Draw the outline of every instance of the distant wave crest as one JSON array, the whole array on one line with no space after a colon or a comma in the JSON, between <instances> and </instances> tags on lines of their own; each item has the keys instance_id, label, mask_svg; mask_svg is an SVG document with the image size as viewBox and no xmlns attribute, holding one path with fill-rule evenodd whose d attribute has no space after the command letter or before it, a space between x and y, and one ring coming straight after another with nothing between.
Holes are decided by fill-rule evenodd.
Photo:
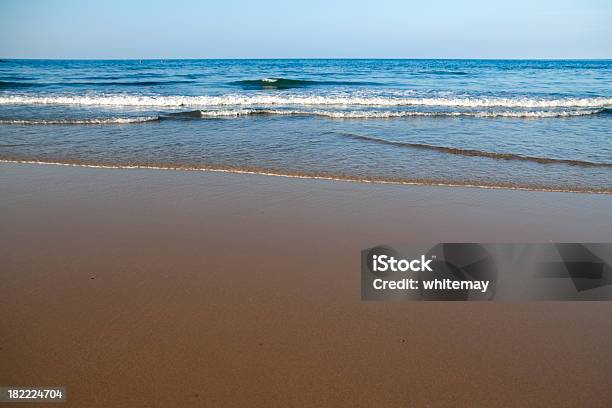
<instances>
[{"instance_id":1,"label":"distant wave crest","mask_svg":"<svg viewBox=\"0 0 612 408\"><path fill-rule=\"evenodd\" d=\"M377 83L373 82L343 81L327 81L305 80L278 78L261 78L263 79L247 80L243 80L230 82L231 85L237 85L247 89L286 89L316 86L320 85L325 86L336 85L341 86L378 85Z\"/></svg>"},{"instance_id":2,"label":"distant wave crest","mask_svg":"<svg viewBox=\"0 0 612 408\"><path fill-rule=\"evenodd\" d=\"M37 84L28 82L12 81L0 81L0 89L21 88L26 88L38 86Z\"/></svg>"},{"instance_id":3,"label":"distant wave crest","mask_svg":"<svg viewBox=\"0 0 612 408\"><path fill-rule=\"evenodd\" d=\"M453 71L437 70L434 70L430 71L421 71L418 73L426 75L449 76L460 76L469 75L469 73L468 72L460 71Z\"/></svg>"},{"instance_id":4,"label":"distant wave crest","mask_svg":"<svg viewBox=\"0 0 612 408\"><path fill-rule=\"evenodd\" d=\"M61 83L62 86L93 86L97 87L102 86L158 86L167 85L184 84L193 83L193 81L187 80L170 80L148 81L120 81L112 80L110 81L95 81L69 82ZM51 85L56 85L54 84L48 84Z\"/></svg>"},{"instance_id":5,"label":"distant wave crest","mask_svg":"<svg viewBox=\"0 0 612 408\"><path fill-rule=\"evenodd\" d=\"M149 86L159 86L191 83L194 81L186 80L172 80L150 81L119 81L111 80L109 81L82 81L60 82L30 82L8 81L0 81L0 89L43 87L55 86L60 85L64 87L89 87L126 86L135 86L133 87L142 86L144 87Z\"/></svg>"}]
</instances>

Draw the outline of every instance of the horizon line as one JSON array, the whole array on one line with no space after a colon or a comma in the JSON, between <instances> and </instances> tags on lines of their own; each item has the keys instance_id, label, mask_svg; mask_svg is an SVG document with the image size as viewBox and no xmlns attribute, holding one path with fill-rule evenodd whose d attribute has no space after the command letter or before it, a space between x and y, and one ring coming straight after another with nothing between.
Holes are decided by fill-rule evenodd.
<instances>
[{"instance_id":1,"label":"horizon line","mask_svg":"<svg viewBox=\"0 0 612 408\"><path fill-rule=\"evenodd\" d=\"M207 60L486 60L525 61L593 61L612 60L612 57L595 57L583 58L575 57L553 58L534 58L512 57L493 57L489 58L477 57L462 57L458 58L448 57L194 57L179 57L165 58L161 57L129 58L71 58L39 57L19 58L13 57L0 57L0 61L19 60L41 60L64 61L156 61Z\"/></svg>"}]
</instances>

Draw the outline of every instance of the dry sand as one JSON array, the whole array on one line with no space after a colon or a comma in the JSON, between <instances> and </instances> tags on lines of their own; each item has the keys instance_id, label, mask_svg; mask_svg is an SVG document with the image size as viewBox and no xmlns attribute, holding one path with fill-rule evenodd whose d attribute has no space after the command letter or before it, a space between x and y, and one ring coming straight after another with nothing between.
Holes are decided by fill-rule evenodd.
<instances>
[{"instance_id":1,"label":"dry sand","mask_svg":"<svg viewBox=\"0 0 612 408\"><path fill-rule=\"evenodd\" d=\"M108 170L36 165L0 164L0 386L67 386L69 407L277 407L546 406L612 406L612 302L469 303L367 302L360 301L359 253L362 248L385 243L472 241L487 242L612 241L612 196L459 188L377 185L214 173L144 170Z\"/></svg>"}]
</instances>

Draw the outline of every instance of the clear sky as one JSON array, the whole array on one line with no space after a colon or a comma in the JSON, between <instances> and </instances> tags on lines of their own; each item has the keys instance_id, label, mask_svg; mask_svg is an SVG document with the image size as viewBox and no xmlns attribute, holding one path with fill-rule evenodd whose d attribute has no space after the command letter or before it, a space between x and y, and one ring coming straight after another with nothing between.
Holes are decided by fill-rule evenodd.
<instances>
[{"instance_id":1,"label":"clear sky","mask_svg":"<svg viewBox=\"0 0 612 408\"><path fill-rule=\"evenodd\" d=\"M83 1L79 0L0 0L0 58L334 58L350 57L397 58L612 58L612 0L516 0L510 1L480 0L464 1L436 0L422 1L390 0L305 1L275 0L222 0L216 1L178 0L172 1L126 0Z\"/></svg>"}]
</instances>

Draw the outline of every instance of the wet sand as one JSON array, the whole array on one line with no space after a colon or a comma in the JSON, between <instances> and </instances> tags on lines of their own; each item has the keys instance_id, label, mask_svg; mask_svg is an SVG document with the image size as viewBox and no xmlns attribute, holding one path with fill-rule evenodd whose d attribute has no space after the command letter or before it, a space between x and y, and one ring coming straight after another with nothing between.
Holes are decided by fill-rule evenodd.
<instances>
[{"instance_id":1,"label":"wet sand","mask_svg":"<svg viewBox=\"0 0 612 408\"><path fill-rule=\"evenodd\" d=\"M93 169L44 165L0 164L0 310L0 385L67 386L69 407L241 407L344 406L348 407L471 406L494 407L541 406L612 406L612 302L469 303L365 302L360 301L359 250L384 243L476 241L483 242L612 241L612 196L482 189L381 185L202 172Z\"/></svg>"}]
</instances>

